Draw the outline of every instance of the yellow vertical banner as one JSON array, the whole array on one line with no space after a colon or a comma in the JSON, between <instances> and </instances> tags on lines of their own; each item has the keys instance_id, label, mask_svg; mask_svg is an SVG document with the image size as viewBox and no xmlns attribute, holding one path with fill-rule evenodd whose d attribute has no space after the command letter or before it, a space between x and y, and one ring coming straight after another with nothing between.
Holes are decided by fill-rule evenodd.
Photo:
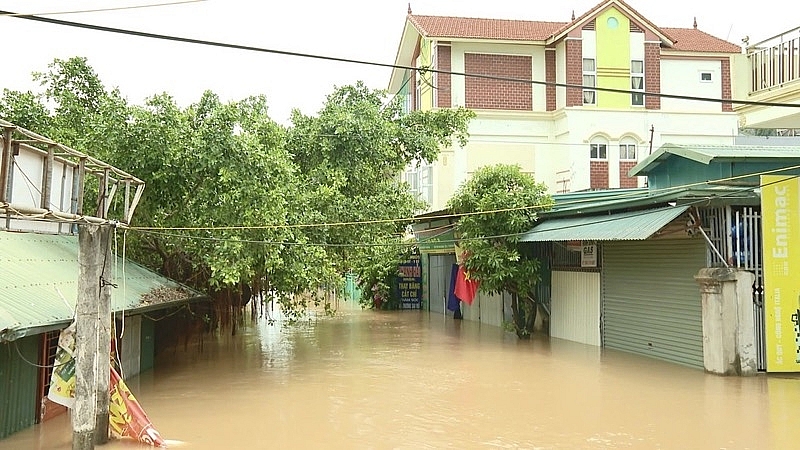
<instances>
[{"instance_id":1,"label":"yellow vertical banner","mask_svg":"<svg viewBox=\"0 0 800 450\"><path fill-rule=\"evenodd\" d=\"M763 238L764 300L767 372L800 372L800 178L783 176L766 175L761 177L761 183Z\"/></svg>"}]
</instances>

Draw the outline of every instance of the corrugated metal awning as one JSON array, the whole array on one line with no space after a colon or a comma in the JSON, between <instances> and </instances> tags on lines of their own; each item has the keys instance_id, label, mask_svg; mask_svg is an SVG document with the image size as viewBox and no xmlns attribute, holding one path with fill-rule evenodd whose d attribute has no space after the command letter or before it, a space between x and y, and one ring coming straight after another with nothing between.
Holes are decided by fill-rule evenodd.
<instances>
[{"instance_id":1,"label":"corrugated metal awning","mask_svg":"<svg viewBox=\"0 0 800 450\"><path fill-rule=\"evenodd\" d=\"M0 232L0 341L12 341L50 327L56 327L72 320L77 299L77 281L79 276L78 245L78 236L7 232ZM134 311L145 308L174 306L183 301L204 297L202 293L182 285L129 260L122 264L122 258L116 258L111 269L113 282L118 286L111 291L112 311ZM172 295L162 300L158 294L169 291Z\"/></svg>"},{"instance_id":2,"label":"corrugated metal awning","mask_svg":"<svg viewBox=\"0 0 800 450\"><path fill-rule=\"evenodd\" d=\"M568 217L545 220L520 238L522 242L563 241L580 240L643 240L651 236L687 210L690 206L675 206L669 207L604 215L597 215L581 217Z\"/></svg>"}]
</instances>

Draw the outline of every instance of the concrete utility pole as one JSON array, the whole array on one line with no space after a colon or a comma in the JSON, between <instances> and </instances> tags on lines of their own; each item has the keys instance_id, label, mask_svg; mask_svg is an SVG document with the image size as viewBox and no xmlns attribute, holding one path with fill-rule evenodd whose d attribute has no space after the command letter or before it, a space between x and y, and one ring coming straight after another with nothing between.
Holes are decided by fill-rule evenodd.
<instances>
[{"instance_id":1,"label":"concrete utility pole","mask_svg":"<svg viewBox=\"0 0 800 450\"><path fill-rule=\"evenodd\" d=\"M75 409L72 417L73 435L73 450L83 450L94 449L95 442L101 440L99 435L108 436L108 398L110 339L110 312L104 312L109 317L101 316L101 311L110 311L110 306L100 307L103 298L102 291L107 291L109 282L104 276L104 265L110 265L107 255L110 250L110 226L79 225L79 258L80 268L76 314L76 398ZM97 424L101 421L104 413L105 429L97 430ZM97 408L104 403L105 409Z\"/></svg>"},{"instance_id":2,"label":"concrete utility pole","mask_svg":"<svg viewBox=\"0 0 800 450\"><path fill-rule=\"evenodd\" d=\"M109 392L110 376L110 361L112 333L111 295L112 279L112 270L113 262L111 252L111 238L112 226L101 226L98 231L100 247L98 251L102 259L101 276L99 286L99 301L97 305L98 321L98 339L97 380L95 385L96 395L95 444L101 445L107 443L109 439L109 408L110 396Z\"/></svg>"}]
</instances>

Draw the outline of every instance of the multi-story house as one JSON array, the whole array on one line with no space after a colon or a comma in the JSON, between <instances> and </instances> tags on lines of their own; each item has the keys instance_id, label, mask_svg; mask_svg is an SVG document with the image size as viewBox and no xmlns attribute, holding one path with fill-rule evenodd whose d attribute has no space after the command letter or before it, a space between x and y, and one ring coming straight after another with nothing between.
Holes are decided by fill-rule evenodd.
<instances>
[{"instance_id":1,"label":"multi-story house","mask_svg":"<svg viewBox=\"0 0 800 450\"><path fill-rule=\"evenodd\" d=\"M630 178L627 171L664 143L687 144L732 144L739 125L731 104L645 94L650 93L729 100L735 83L749 83L747 76L735 77L745 57L738 46L699 30L696 23L691 28L665 28L657 25L621 0L607 0L568 22L487 19L416 15L409 10L396 58L396 64L421 70L393 69L388 90L405 98L407 110L465 106L478 114L471 123L469 144L444 149L437 161L422 162L406 171L406 179L433 210L442 209L457 187L481 166L497 163L518 164L554 193L598 189L644 186L644 177ZM631 92L608 92L603 87Z\"/></svg>"}]
</instances>

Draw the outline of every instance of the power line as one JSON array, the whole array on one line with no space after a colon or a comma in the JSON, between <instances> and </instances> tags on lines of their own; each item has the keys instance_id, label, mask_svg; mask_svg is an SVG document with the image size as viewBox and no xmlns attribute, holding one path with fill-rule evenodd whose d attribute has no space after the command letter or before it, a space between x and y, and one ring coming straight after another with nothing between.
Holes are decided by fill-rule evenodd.
<instances>
[{"instance_id":1,"label":"power line","mask_svg":"<svg viewBox=\"0 0 800 450\"><path fill-rule=\"evenodd\" d=\"M249 240L243 240L227 238L217 238L202 236L190 236L173 233L167 233L143 230L136 230L147 234L151 234L189 239L222 242L234 242L271 245L297 245L352 248L365 247L409 247L418 246L434 239L437 244L454 244L466 241L472 241L489 240L521 236L529 233L531 229L523 232L497 235L471 237L448 240L435 239L450 231L451 226L444 227L445 231L423 239L418 239L412 242L361 243L334 244L330 243L288 242L280 242ZM553 228L548 231L562 230L589 225L612 222L635 216L648 214L650 210L643 210L621 217L598 215L596 220L572 225L565 225ZM720 199L759 189L785 180L781 180L747 187L730 192L715 194L709 197ZM709 198L700 198L683 204L680 206L696 206L708 202ZM787 179L798 179L800 175L787 176ZM531 230L536 230L534 225ZM421 230L424 232L432 230Z\"/></svg>"},{"instance_id":2,"label":"power line","mask_svg":"<svg viewBox=\"0 0 800 450\"><path fill-rule=\"evenodd\" d=\"M442 74L537 85L625 94L629 95L634 93L652 97L729 104L796 108L800 108L800 104L728 99L660 93L645 92L622 89L523 79L493 75L425 68L340 57L252 46L146 32L56 19L27 14L22 14L0 10L0 14L9 15L17 18L58 25L111 33L169 41L225 48L288 56L298 57L398 69L417 71L422 74L428 72Z\"/></svg>"},{"instance_id":3,"label":"power line","mask_svg":"<svg viewBox=\"0 0 800 450\"><path fill-rule=\"evenodd\" d=\"M59 11L32 13L2 13L0 16L16 17L33 16L43 16L62 15L88 13L116 11L151 8L155 7L170 6L191 3L204 2L208 0L183 0L164 3L155 3L139 5L135 5L115 7L89 9L77 10Z\"/></svg>"},{"instance_id":4,"label":"power line","mask_svg":"<svg viewBox=\"0 0 800 450\"><path fill-rule=\"evenodd\" d=\"M128 229L136 231L184 231L241 230L255 230L326 227L379 224L384 223L413 222L422 220L429 221L478 215L483 215L524 210L539 209L556 206L560 207L595 202L597 199L590 198L561 202L551 202L519 207L464 213L452 213L421 217L410 217L387 219L376 219L364 221L350 221L323 223L262 225L255 226L183 227L134 227L121 225ZM699 186L719 184L757 176L766 175L800 169L800 165L791 166L721 178L696 182L656 189L649 189L648 194L659 194L681 189L686 189ZM641 194L637 192L624 192L604 198L605 201L622 200L631 197L636 197Z\"/></svg>"}]
</instances>

